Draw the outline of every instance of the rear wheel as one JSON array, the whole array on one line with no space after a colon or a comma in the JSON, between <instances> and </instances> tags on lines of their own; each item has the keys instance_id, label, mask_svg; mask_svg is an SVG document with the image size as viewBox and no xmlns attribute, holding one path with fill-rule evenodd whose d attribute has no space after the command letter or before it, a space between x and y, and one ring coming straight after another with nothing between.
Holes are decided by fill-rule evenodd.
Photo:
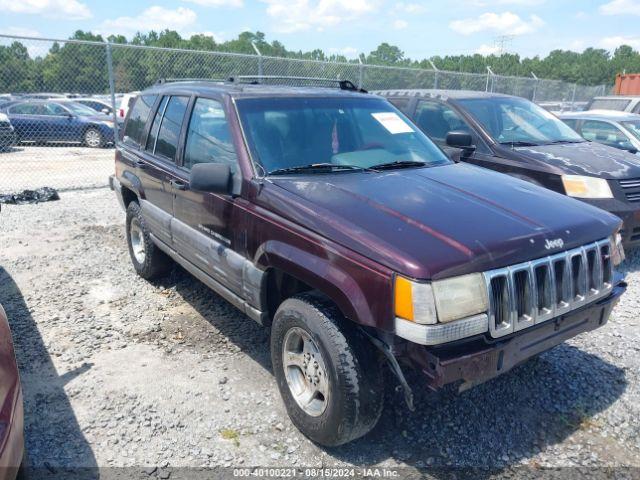
<instances>
[{"instance_id":1,"label":"rear wheel","mask_svg":"<svg viewBox=\"0 0 640 480\"><path fill-rule=\"evenodd\" d=\"M85 131L83 138L83 141L85 145L91 148L101 148L104 144L104 140L102 135L100 131L95 128L90 128Z\"/></svg>"},{"instance_id":2,"label":"rear wheel","mask_svg":"<svg viewBox=\"0 0 640 480\"><path fill-rule=\"evenodd\" d=\"M279 389L291 420L302 433L317 443L327 446L338 446L365 435L377 424L382 411L384 390L381 363L375 348L357 327L344 318L333 303L319 294L307 293L289 299L282 303L274 318L271 337L271 353L274 372Z\"/></svg>"},{"instance_id":3,"label":"rear wheel","mask_svg":"<svg viewBox=\"0 0 640 480\"><path fill-rule=\"evenodd\" d=\"M127 242L132 263L138 275L148 280L164 275L171 266L171 261L153 242L150 237L150 233L147 227L141 212L141 208L137 202L132 201L127 208L126 225Z\"/></svg>"}]
</instances>

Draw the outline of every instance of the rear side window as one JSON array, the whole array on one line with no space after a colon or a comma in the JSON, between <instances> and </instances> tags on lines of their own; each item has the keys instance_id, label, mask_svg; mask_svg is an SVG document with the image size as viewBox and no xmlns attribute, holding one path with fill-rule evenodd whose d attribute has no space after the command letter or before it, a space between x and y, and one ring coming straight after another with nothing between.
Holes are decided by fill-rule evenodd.
<instances>
[{"instance_id":1,"label":"rear side window","mask_svg":"<svg viewBox=\"0 0 640 480\"><path fill-rule=\"evenodd\" d=\"M605 98L599 99L594 99L590 106L589 105L589 110L595 110L599 109L624 111L631 101L627 99Z\"/></svg>"},{"instance_id":2,"label":"rear side window","mask_svg":"<svg viewBox=\"0 0 640 480\"><path fill-rule=\"evenodd\" d=\"M172 96L169 100L165 109L158 135L155 148L154 153L170 160L175 160L178 142L183 121L189 101L189 97Z\"/></svg>"},{"instance_id":3,"label":"rear side window","mask_svg":"<svg viewBox=\"0 0 640 480\"><path fill-rule=\"evenodd\" d=\"M453 109L446 105L438 102L426 101L420 101L415 116L415 123L430 137L434 140L440 142L444 142L447 134L452 131L464 131L472 134L471 130L466 123Z\"/></svg>"},{"instance_id":4,"label":"rear side window","mask_svg":"<svg viewBox=\"0 0 640 480\"><path fill-rule=\"evenodd\" d=\"M585 139L616 147L629 141L622 131L612 124L600 121L589 120L584 122L581 131L582 135Z\"/></svg>"},{"instance_id":5,"label":"rear side window","mask_svg":"<svg viewBox=\"0 0 640 480\"><path fill-rule=\"evenodd\" d=\"M163 97L160 103L158 108L150 131L147 139L146 150L147 150L153 153L155 149L157 137L162 119L162 117L164 114L169 97Z\"/></svg>"},{"instance_id":6,"label":"rear side window","mask_svg":"<svg viewBox=\"0 0 640 480\"><path fill-rule=\"evenodd\" d=\"M408 98L389 98L388 100L397 108L406 114L408 113L408 109L410 101L410 99Z\"/></svg>"},{"instance_id":7,"label":"rear side window","mask_svg":"<svg viewBox=\"0 0 640 480\"><path fill-rule=\"evenodd\" d=\"M576 119L562 119L562 121L573 129L577 131L577 126L578 120Z\"/></svg>"},{"instance_id":8,"label":"rear side window","mask_svg":"<svg viewBox=\"0 0 640 480\"><path fill-rule=\"evenodd\" d=\"M194 106L187 135L184 160L184 167L190 169L195 165L201 163L217 163L228 164L234 173L237 169L237 159L225 113L221 104L215 100L203 98L198 98Z\"/></svg>"},{"instance_id":9,"label":"rear side window","mask_svg":"<svg viewBox=\"0 0 640 480\"><path fill-rule=\"evenodd\" d=\"M9 113L13 114L34 115L43 115L45 112L43 106L39 104L32 104L27 103L23 104L19 104L9 108Z\"/></svg>"},{"instance_id":10,"label":"rear side window","mask_svg":"<svg viewBox=\"0 0 640 480\"><path fill-rule=\"evenodd\" d=\"M131 143L140 145L142 143L145 126L153 105L156 101L157 95L142 95L137 98L133 107L130 112L124 132L124 141L127 143Z\"/></svg>"}]
</instances>

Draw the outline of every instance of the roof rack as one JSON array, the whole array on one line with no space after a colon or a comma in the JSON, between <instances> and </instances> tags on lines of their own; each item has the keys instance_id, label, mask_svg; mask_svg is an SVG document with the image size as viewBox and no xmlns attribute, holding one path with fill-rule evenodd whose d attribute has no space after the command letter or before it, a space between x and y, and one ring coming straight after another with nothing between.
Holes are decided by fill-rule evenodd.
<instances>
[{"instance_id":1,"label":"roof rack","mask_svg":"<svg viewBox=\"0 0 640 480\"><path fill-rule=\"evenodd\" d=\"M161 84L177 82L186 82L203 81L221 83L227 83L231 80L227 79L201 78L161 78L156 81L156 84Z\"/></svg>"},{"instance_id":2,"label":"roof rack","mask_svg":"<svg viewBox=\"0 0 640 480\"><path fill-rule=\"evenodd\" d=\"M270 83L282 85L295 86L337 87L341 90L358 92L363 93L369 93L365 89L357 87L354 83L349 80L311 77L291 76L268 76L262 75L250 76L244 75L240 76L230 77L226 79L200 78L162 78L157 80L156 84L162 84L176 82L187 82L202 81L229 84L244 84L257 85Z\"/></svg>"},{"instance_id":3,"label":"roof rack","mask_svg":"<svg viewBox=\"0 0 640 480\"><path fill-rule=\"evenodd\" d=\"M262 84L273 81L282 84L296 83L298 82L307 86L315 86L319 87L326 86L337 87L342 90L352 91L364 93L368 92L364 89L357 87L354 83L349 80L345 80L325 78L310 77L292 76L266 76L264 75L250 76L243 75L243 76L232 77L228 80L234 83Z\"/></svg>"}]
</instances>

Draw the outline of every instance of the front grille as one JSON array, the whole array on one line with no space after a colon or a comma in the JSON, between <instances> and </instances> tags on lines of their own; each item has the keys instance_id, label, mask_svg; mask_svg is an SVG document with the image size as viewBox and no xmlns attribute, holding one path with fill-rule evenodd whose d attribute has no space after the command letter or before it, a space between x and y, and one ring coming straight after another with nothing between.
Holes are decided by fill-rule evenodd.
<instances>
[{"instance_id":1,"label":"front grille","mask_svg":"<svg viewBox=\"0 0 640 480\"><path fill-rule=\"evenodd\" d=\"M489 320L490 332L493 337L500 337L523 329L566 313L605 296L612 290L613 269L610 240L604 240L540 259L484 273L489 295Z\"/></svg>"},{"instance_id":2,"label":"front grille","mask_svg":"<svg viewBox=\"0 0 640 480\"><path fill-rule=\"evenodd\" d=\"M628 201L633 203L640 202L640 178L636 179L619 180L619 184L623 190Z\"/></svg>"}]
</instances>

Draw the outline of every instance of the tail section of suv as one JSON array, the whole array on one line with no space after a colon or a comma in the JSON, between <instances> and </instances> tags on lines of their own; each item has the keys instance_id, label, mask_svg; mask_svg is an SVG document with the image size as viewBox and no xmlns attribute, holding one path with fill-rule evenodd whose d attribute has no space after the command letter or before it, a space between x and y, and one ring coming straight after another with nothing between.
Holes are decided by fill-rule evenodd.
<instances>
[{"instance_id":1,"label":"tail section of suv","mask_svg":"<svg viewBox=\"0 0 640 480\"><path fill-rule=\"evenodd\" d=\"M622 236L625 247L640 246L640 164L633 154L583 139L555 116L526 99L501 94L467 91L429 90L402 90L378 92L400 108L428 135L455 159L512 175L575 198L613 213L625 221Z\"/></svg>"},{"instance_id":2,"label":"tail section of suv","mask_svg":"<svg viewBox=\"0 0 640 480\"><path fill-rule=\"evenodd\" d=\"M502 374L522 361L580 333L604 325L626 285L614 270L624 254L617 236L620 220L604 211L522 181L467 164L454 164L418 129L386 100L357 91L346 81L336 89L187 81L159 84L140 93L129 112L121 142L116 149L116 173L111 183L127 213L127 239L134 268L144 279L163 274L173 259L255 321L271 328L271 353L275 377L291 420L306 436L323 445L340 445L367 433L381 416L383 400L382 368L386 362L404 386L408 403L413 398L397 358L422 370L431 389L457 382L463 389Z\"/></svg>"}]
</instances>

